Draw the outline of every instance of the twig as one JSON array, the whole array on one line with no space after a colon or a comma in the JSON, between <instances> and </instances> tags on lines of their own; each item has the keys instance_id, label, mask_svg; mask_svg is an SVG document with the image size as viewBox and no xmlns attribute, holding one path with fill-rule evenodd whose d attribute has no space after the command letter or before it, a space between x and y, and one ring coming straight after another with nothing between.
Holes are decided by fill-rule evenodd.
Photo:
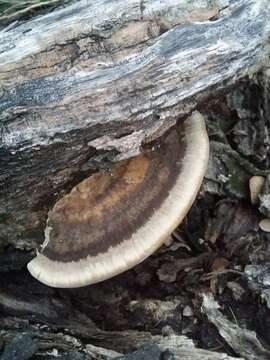
<instances>
[{"instance_id":1,"label":"twig","mask_svg":"<svg viewBox=\"0 0 270 360\"><path fill-rule=\"evenodd\" d=\"M204 275L202 278L203 281L207 281L213 278L214 277L225 274L230 273L231 273L237 274L242 276L246 275L242 272L237 270L227 269L226 270L218 271L211 272Z\"/></svg>"}]
</instances>

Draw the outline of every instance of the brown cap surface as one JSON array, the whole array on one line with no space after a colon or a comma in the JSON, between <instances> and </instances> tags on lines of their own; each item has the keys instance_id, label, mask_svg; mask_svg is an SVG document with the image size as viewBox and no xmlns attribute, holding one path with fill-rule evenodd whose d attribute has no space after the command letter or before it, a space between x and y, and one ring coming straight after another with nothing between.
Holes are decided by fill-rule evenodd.
<instances>
[{"instance_id":1,"label":"brown cap surface","mask_svg":"<svg viewBox=\"0 0 270 360\"><path fill-rule=\"evenodd\" d=\"M209 148L208 140L203 117L196 111L192 116L183 123L178 131L171 132L159 148L153 152L142 154L129 160L118 163L109 172L101 171L86 179L72 189L70 193L57 202L49 213L45 233L45 240L39 253L28 265L29 272L40 281L50 286L66 288L85 286L107 279L128 269L141 262L159 248L184 217L191 206L201 185L207 167Z\"/></svg>"}]
</instances>

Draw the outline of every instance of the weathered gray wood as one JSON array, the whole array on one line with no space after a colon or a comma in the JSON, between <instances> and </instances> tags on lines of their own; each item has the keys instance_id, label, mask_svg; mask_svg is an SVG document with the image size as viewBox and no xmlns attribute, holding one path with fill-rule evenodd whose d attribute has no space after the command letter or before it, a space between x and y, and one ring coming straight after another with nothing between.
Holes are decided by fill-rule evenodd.
<instances>
[{"instance_id":1,"label":"weathered gray wood","mask_svg":"<svg viewBox=\"0 0 270 360\"><path fill-rule=\"evenodd\" d=\"M206 315L211 323L213 323L217 328L220 334L236 353L244 358L244 359L249 360L257 359L264 360L268 360L270 356L270 351L263 346L258 339L256 333L247 329L242 329L237 323L233 323L226 318L219 309L220 308L219 304L215 302L214 297L210 294L203 294L203 311Z\"/></svg>"},{"instance_id":2,"label":"weathered gray wood","mask_svg":"<svg viewBox=\"0 0 270 360\"><path fill-rule=\"evenodd\" d=\"M34 353L44 354L58 348L58 352L69 351L80 351L87 354L85 359L111 359L119 356L134 349L153 344L157 345L161 351L169 350L173 353L176 360L237 360L234 358L224 353L197 348L192 340L185 336L173 334L163 335L153 335L147 331L123 330L125 331L104 331L100 329L90 320L88 316L71 307L69 301L62 302L49 291L44 293L40 288L41 297L35 294L27 301L18 301L17 297L9 296L1 291L0 298L0 304L6 312L18 314L16 319L6 317L2 322L2 329L0 329L0 336L8 343L13 341L13 349L19 347L28 351L32 347ZM50 324L49 328L34 325L26 323L21 317L28 316L30 311L32 317L39 320L42 325L45 319ZM166 307L166 302L160 301L161 308L157 311L162 314L162 307ZM25 339L18 339L18 335L26 337ZM68 301L68 294L62 294ZM84 337L84 342L79 341L80 337ZM65 332L61 332L61 327L65 327ZM20 331L15 330L18 325L20 327ZM243 360L243 358L236 359Z\"/></svg>"},{"instance_id":3,"label":"weathered gray wood","mask_svg":"<svg viewBox=\"0 0 270 360\"><path fill-rule=\"evenodd\" d=\"M267 53L267 41L269 34L269 2L250 0L189 1L183 0L113 1L98 0L77 2L66 8L21 24L11 25L0 32L0 118L1 122L0 175L0 233L1 245L10 244L18 248L33 248L42 238L42 232L48 210L59 197L95 169L108 163L137 154L142 144L149 142L158 137L174 124L176 120L184 116L215 91L233 83L246 73L260 67Z\"/></svg>"}]
</instances>

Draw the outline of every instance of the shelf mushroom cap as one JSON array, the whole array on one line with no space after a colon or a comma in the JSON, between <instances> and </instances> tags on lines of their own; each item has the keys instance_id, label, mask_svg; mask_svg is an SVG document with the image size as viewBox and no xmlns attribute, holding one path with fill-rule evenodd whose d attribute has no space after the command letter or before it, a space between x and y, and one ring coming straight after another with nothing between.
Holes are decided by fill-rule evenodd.
<instances>
[{"instance_id":1,"label":"shelf mushroom cap","mask_svg":"<svg viewBox=\"0 0 270 360\"><path fill-rule=\"evenodd\" d=\"M195 111L177 130L171 132L157 150L143 154L117 164L109 171L101 171L89 177L74 187L70 193L58 201L49 213L45 233L45 240L38 254L28 265L29 272L37 279L48 286L63 288L75 288L99 282L112 277L132 267L141 262L159 248L187 214L199 190L207 167L209 152L209 143L203 116Z\"/></svg>"}]
</instances>

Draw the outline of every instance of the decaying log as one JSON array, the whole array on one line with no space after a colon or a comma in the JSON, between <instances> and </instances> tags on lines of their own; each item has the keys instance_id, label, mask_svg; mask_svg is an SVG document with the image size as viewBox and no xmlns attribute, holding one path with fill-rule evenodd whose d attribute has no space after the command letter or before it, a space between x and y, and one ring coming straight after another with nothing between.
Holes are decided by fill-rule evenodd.
<instances>
[{"instance_id":1,"label":"decaying log","mask_svg":"<svg viewBox=\"0 0 270 360\"><path fill-rule=\"evenodd\" d=\"M265 0L199 0L89 1L76 1L66 8L27 21L10 24L0 31L0 251L0 302L0 359L72 359L76 360L121 358L128 352L136 351L123 359L141 359L144 355L151 359L211 360L250 359L266 359L269 355L269 273L270 249L269 234L258 230L259 221L268 215L269 186L263 189L258 205L249 204L248 181L253 174L267 177L270 163L269 130L270 99L269 94L270 74L264 64L269 67L269 2ZM51 289L39 283L28 274L25 265L34 255L30 251L43 240L43 232L48 210L73 186L99 168L108 167L111 163L143 151L144 146L150 147L178 121L184 120L196 107L206 116L211 143L211 157L201 196L184 223L167 244L149 259L129 272L94 286L73 290ZM211 297L205 298L201 312L201 294L210 289L226 315L222 314Z\"/></svg>"},{"instance_id":2,"label":"decaying log","mask_svg":"<svg viewBox=\"0 0 270 360\"><path fill-rule=\"evenodd\" d=\"M226 341L234 350L237 354L243 356L244 359L251 360L256 359L265 360L269 359L270 355L270 351L263 347L263 346L258 339L255 332L251 331L247 329L242 329L237 323L235 318L235 323L230 322L221 312L219 309L220 308L219 304L215 302L211 294L203 294L203 310L206 314L209 320L216 326L218 330L221 335Z\"/></svg>"},{"instance_id":3,"label":"decaying log","mask_svg":"<svg viewBox=\"0 0 270 360\"><path fill-rule=\"evenodd\" d=\"M11 24L0 32L0 118L1 122L0 183L0 232L1 246L11 245L18 248L31 249L44 238L42 234L48 209L75 184L98 168L106 166L111 162L137 154L142 146L158 138L199 104L221 89L233 83L245 74L259 68L267 55L268 51L267 42L269 34L269 2L252 0L184 1L159 1L155 0L141 1L79 1L65 8L23 23Z\"/></svg>"},{"instance_id":4,"label":"decaying log","mask_svg":"<svg viewBox=\"0 0 270 360\"><path fill-rule=\"evenodd\" d=\"M31 354L54 354L56 356L63 352L72 352L81 354L83 359L120 359L123 352L132 351L132 349L143 348L149 359L157 360L163 358L158 356L163 352L170 351L176 360L232 360L237 359L224 353L212 351L196 348L194 342L185 336L175 335L176 334L152 335L150 332L129 330L125 331L103 331L99 329L85 316L79 312L69 315L69 319L63 320L63 311L68 311L68 304L62 304L62 314L58 314L61 325L57 323L56 316L54 325L50 325L57 333L51 332L39 326L31 325L19 318L15 320L11 318L6 318L3 323L4 330L0 331L0 335L8 345L4 353L8 354L5 359L10 359L9 355L20 349L20 360L22 359L22 354L26 353L25 359L30 359ZM45 304L40 305L31 299L32 313L33 317L40 316L36 310L42 308ZM9 312L16 311L16 304L6 297L6 305L9 306ZM59 310L55 297L55 304L50 305L51 308L47 314L52 314L53 307L56 314ZM140 349L138 353L133 359L145 359L140 353ZM65 333L70 331L73 331L74 337ZM78 336L84 337L84 342L79 340ZM0 300L3 305L3 295ZM52 321L49 316L47 316L47 320ZM63 326L66 328L63 332L61 330ZM236 358L242 360L245 358ZM20 328L19 332L16 328Z\"/></svg>"}]
</instances>

